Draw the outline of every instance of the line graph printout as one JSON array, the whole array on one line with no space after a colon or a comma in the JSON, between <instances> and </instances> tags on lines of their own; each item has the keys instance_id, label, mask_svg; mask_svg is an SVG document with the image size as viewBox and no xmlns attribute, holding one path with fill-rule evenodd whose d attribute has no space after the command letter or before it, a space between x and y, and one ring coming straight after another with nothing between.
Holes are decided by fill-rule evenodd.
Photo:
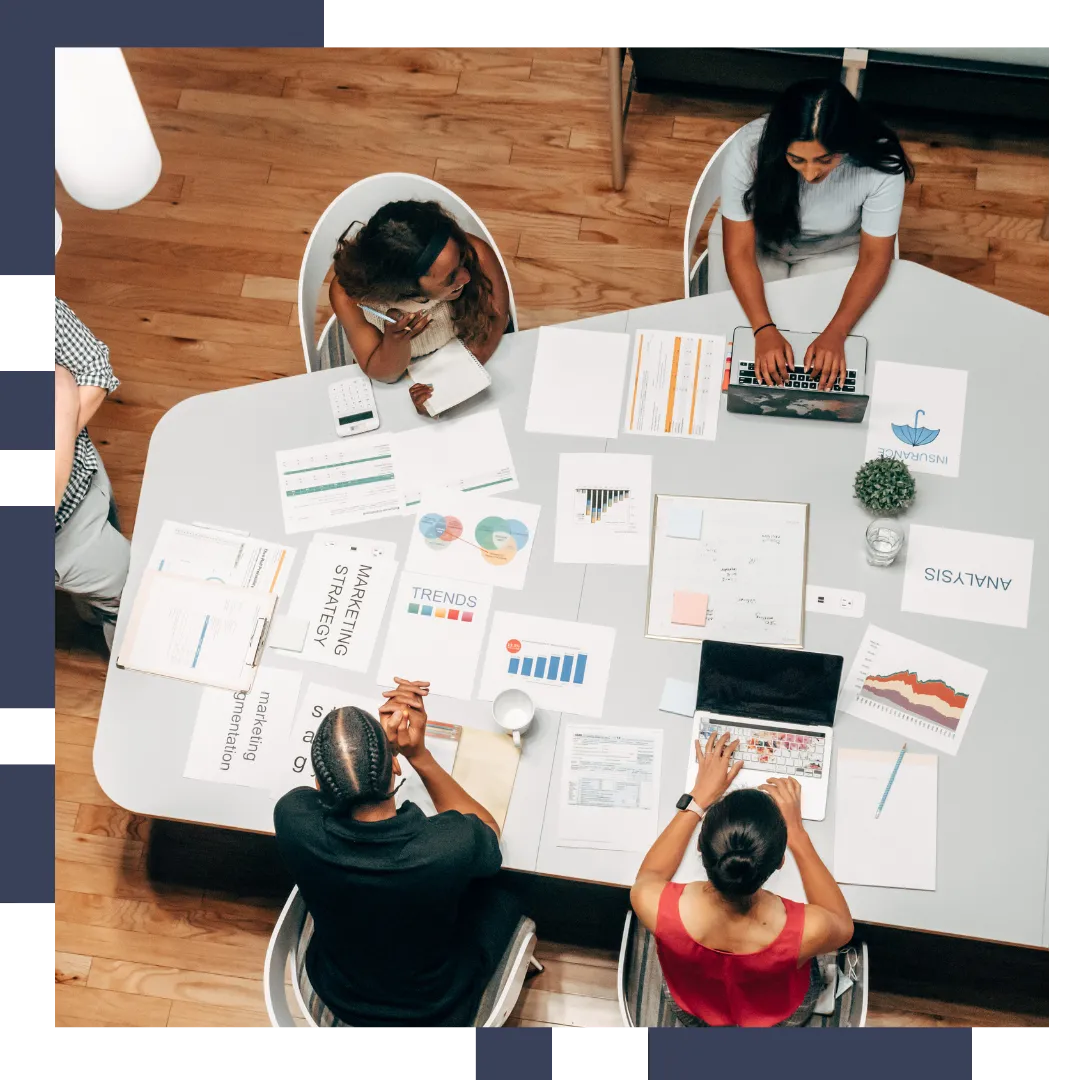
<instances>
[{"instance_id":1,"label":"line graph printout","mask_svg":"<svg viewBox=\"0 0 1080 1080\"><path fill-rule=\"evenodd\" d=\"M948 754L956 755L968 725L987 673L983 668L871 625L867 630L839 700L839 710Z\"/></svg>"},{"instance_id":2,"label":"line graph printout","mask_svg":"<svg viewBox=\"0 0 1080 1080\"><path fill-rule=\"evenodd\" d=\"M642 330L637 333L633 347L624 430L629 433L715 440L722 389L726 344L725 337L656 330Z\"/></svg>"},{"instance_id":3,"label":"line graph printout","mask_svg":"<svg viewBox=\"0 0 1080 1080\"><path fill-rule=\"evenodd\" d=\"M809 511L808 504L662 495L656 497L646 636L698 641L713 640L801 648L805 613L806 558ZM695 511L695 529L685 527L690 511Z\"/></svg>"}]
</instances>

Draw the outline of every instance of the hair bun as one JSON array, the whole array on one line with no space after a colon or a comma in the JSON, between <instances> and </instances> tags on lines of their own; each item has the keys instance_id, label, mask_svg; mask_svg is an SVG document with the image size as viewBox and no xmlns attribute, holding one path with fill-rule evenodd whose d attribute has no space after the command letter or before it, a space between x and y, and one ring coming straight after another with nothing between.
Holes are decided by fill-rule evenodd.
<instances>
[{"instance_id":1,"label":"hair bun","mask_svg":"<svg viewBox=\"0 0 1080 1080\"><path fill-rule=\"evenodd\" d=\"M757 867L754 859L749 853L737 850L730 850L721 855L717 863L716 869L720 877L730 884L732 891L739 891L750 883L756 875Z\"/></svg>"}]
</instances>

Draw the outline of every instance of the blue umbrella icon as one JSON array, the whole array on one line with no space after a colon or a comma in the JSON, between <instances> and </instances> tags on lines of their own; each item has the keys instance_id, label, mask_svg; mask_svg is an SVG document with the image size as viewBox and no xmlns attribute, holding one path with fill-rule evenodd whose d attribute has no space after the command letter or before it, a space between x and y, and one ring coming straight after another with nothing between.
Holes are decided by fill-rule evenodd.
<instances>
[{"instance_id":1,"label":"blue umbrella icon","mask_svg":"<svg viewBox=\"0 0 1080 1080\"><path fill-rule=\"evenodd\" d=\"M918 417L925 414L923 410L919 410L915 413L914 426L891 424L894 435L901 441L912 446L919 446L928 444L934 441L939 433L940 429L920 428L918 422Z\"/></svg>"}]
</instances>

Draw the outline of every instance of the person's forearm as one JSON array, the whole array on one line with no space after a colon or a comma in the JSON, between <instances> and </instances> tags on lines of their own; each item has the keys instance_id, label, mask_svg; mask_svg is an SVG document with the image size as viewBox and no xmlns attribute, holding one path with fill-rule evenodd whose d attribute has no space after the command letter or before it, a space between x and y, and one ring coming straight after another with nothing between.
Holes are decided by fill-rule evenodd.
<instances>
[{"instance_id":1,"label":"person's forearm","mask_svg":"<svg viewBox=\"0 0 1080 1080\"><path fill-rule=\"evenodd\" d=\"M448 810L454 810L464 814L474 814L495 831L496 835L500 836L500 830L492 815L484 806L470 796L435 759L428 750L410 759L410 763L419 776L431 798L437 812L441 813Z\"/></svg>"},{"instance_id":2,"label":"person's forearm","mask_svg":"<svg viewBox=\"0 0 1080 1080\"><path fill-rule=\"evenodd\" d=\"M884 261L876 259L869 261L860 258L844 292L841 302L827 329L835 331L846 337L880 292L888 276L892 260Z\"/></svg>"},{"instance_id":3,"label":"person's forearm","mask_svg":"<svg viewBox=\"0 0 1080 1080\"><path fill-rule=\"evenodd\" d=\"M646 873L655 873L663 876L666 880L670 880L676 873L699 821L697 814L689 810L678 812L657 839L647 853L638 871L639 875Z\"/></svg>"},{"instance_id":4,"label":"person's forearm","mask_svg":"<svg viewBox=\"0 0 1080 1080\"><path fill-rule=\"evenodd\" d=\"M54 437L55 509L59 508L62 497L68 483L73 465L76 440L81 429L79 422L80 398L73 378L67 369L56 366L54 410Z\"/></svg>"},{"instance_id":5,"label":"person's forearm","mask_svg":"<svg viewBox=\"0 0 1080 1080\"><path fill-rule=\"evenodd\" d=\"M79 406L77 426L78 430L85 428L98 410L105 399L106 395L104 388L96 386L78 386L78 400Z\"/></svg>"},{"instance_id":6,"label":"person's forearm","mask_svg":"<svg viewBox=\"0 0 1080 1080\"><path fill-rule=\"evenodd\" d=\"M818 854L805 830L801 830L797 836L789 833L788 845L798 868L808 903L821 907L849 921L851 917L846 900L832 875Z\"/></svg>"},{"instance_id":7,"label":"person's forearm","mask_svg":"<svg viewBox=\"0 0 1080 1080\"><path fill-rule=\"evenodd\" d=\"M731 285L751 327L755 329L773 321L766 302L763 278L755 259L735 256L726 268Z\"/></svg>"},{"instance_id":8,"label":"person's forearm","mask_svg":"<svg viewBox=\"0 0 1080 1080\"><path fill-rule=\"evenodd\" d=\"M399 346L387 344L384 337L384 342L372 353L366 364L361 367L371 379L384 382L394 382L402 376L411 361L411 353L407 346L403 349Z\"/></svg>"}]
</instances>

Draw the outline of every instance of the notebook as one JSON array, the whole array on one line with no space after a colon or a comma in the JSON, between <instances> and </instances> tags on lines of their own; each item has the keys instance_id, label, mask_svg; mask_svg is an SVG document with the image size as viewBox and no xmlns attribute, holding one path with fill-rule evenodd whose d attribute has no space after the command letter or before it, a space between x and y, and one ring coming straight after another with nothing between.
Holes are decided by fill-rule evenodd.
<instances>
[{"instance_id":1,"label":"notebook","mask_svg":"<svg viewBox=\"0 0 1080 1080\"><path fill-rule=\"evenodd\" d=\"M461 342L456 338L433 353L411 363L407 370L414 382L429 384L433 387L433 393L423 406L431 417L436 416L474 396L490 386L491 379L485 368Z\"/></svg>"}]
</instances>

